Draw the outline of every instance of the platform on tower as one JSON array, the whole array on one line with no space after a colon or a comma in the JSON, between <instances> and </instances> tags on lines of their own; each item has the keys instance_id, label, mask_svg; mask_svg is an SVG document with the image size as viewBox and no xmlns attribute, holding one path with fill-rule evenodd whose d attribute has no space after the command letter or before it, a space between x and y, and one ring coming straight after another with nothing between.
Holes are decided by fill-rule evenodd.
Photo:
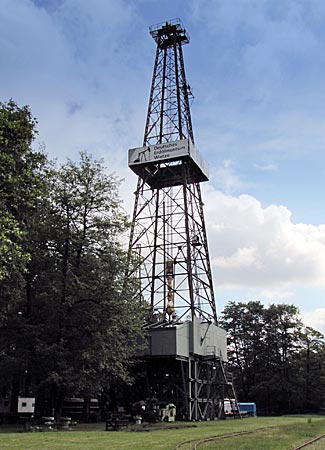
<instances>
[{"instance_id":1,"label":"platform on tower","mask_svg":"<svg viewBox=\"0 0 325 450\"><path fill-rule=\"evenodd\" d=\"M151 35L156 42L159 48L163 48L170 47L174 45L175 41L182 45L190 43L190 38L181 21L178 17L177 19L173 19L153 25L149 29Z\"/></svg>"},{"instance_id":2,"label":"platform on tower","mask_svg":"<svg viewBox=\"0 0 325 450\"><path fill-rule=\"evenodd\" d=\"M128 164L135 174L136 174L146 181L152 188L160 188L184 184L184 173L186 174L186 183L197 183L209 180L209 171L208 164L202 157L190 139L183 139L181 140L173 141L149 146L129 149L128 156ZM186 171L184 172L184 164L186 167Z\"/></svg>"}]
</instances>

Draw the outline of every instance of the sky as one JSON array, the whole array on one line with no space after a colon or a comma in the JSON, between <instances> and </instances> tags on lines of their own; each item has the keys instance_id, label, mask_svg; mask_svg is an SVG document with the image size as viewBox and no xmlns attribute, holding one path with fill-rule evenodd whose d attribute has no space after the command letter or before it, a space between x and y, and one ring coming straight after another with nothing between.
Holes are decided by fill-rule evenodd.
<instances>
[{"instance_id":1,"label":"sky","mask_svg":"<svg viewBox=\"0 0 325 450\"><path fill-rule=\"evenodd\" d=\"M259 300L264 303L288 303L298 306L305 323L325 333L325 211L323 198L325 183L325 1L316 0L91 0L0 0L0 101L7 102L11 97L20 105L29 105L38 122L39 133L34 148L44 144L50 158L77 160L80 151L86 150L97 159L103 158L108 169L124 179L119 190L126 210L131 215L137 178L127 167L127 149L142 145L156 44L148 33L149 25L180 17L192 41L183 48L187 79L195 98L191 109L196 147L210 165L210 180L202 185L202 191L217 307L219 314L229 300L242 301Z\"/></svg>"}]
</instances>

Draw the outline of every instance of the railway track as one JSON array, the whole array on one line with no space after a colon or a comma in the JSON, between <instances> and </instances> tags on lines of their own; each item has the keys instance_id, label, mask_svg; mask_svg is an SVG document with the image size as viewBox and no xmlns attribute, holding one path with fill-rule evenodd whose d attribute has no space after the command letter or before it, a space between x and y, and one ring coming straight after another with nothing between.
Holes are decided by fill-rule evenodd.
<instances>
[{"instance_id":1,"label":"railway track","mask_svg":"<svg viewBox=\"0 0 325 450\"><path fill-rule=\"evenodd\" d=\"M258 429L242 431L229 433L210 436L206 438L199 439L195 439L184 441L178 444L175 448L175 450L181 450L185 446L192 445L192 450L198 450L201 445L208 442L221 440L247 434L250 434L269 429L276 428L274 427L265 427L261 428L258 428Z\"/></svg>"},{"instance_id":2,"label":"railway track","mask_svg":"<svg viewBox=\"0 0 325 450\"><path fill-rule=\"evenodd\" d=\"M298 450L302 449L313 450L315 447L315 450L317 449L321 450L325 448L325 434L323 434L319 436L309 441L308 441L300 446L295 448L294 450ZM318 443L321 443L322 445L318 447Z\"/></svg>"},{"instance_id":3,"label":"railway track","mask_svg":"<svg viewBox=\"0 0 325 450\"><path fill-rule=\"evenodd\" d=\"M275 427L264 427L253 430L249 430L237 432L222 434L200 439L195 439L184 441L178 444L175 448L175 450L182 450L186 446L191 445L191 450L199 450L199 447L206 443L230 438L238 436L247 434L251 434L263 431L268 429L277 428ZM311 440L306 442L292 450L298 450L302 449L311 450L325 450L325 434L323 434ZM321 446L317 446L320 442Z\"/></svg>"}]
</instances>

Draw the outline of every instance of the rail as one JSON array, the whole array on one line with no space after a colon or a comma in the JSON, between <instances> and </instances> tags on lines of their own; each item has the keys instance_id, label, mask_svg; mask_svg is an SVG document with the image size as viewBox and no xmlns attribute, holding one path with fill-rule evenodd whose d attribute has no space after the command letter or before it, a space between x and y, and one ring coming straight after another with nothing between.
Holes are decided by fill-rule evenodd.
<instances>
[{"instance_id":1,"label":"rail","mask_svg":"<svg viewBox=\"0 0 325 450\"><path fill-rule=\"evenodd\" d=\"M192 450L197 450L201 444L207 443L207 442L225 439L234 437L246 434L250 434L265 430L277 428L272 426L273 427L264 427L256 429L229 433L211 436L208 437L203 439L193 439L181 442L175 448L175 450L181 450L183 446L190 444L193 444Z\"/></svg>"},{"instance_id":2,"label":"rail","mask_svg":"<svg viewBox=\"0 0 325 450\"><path fill-rule=\"evenodd\" d=\"M295 448L294 450L299 450L305 448L306 448L314 443L318 441L320 441L320 440L325 438L325 434L323 434L311 440L306 442L300 446Z\"/></svg>"},{"instance_id":3,"label":"rail","mask_svg":"<svg viewBox=\"0 0 325 450\"><path fill-rule=\"evenodd\" d=\"M192 450L198 450L201 445L209 442L214 441L230 438L242 435L255 433L266 430L277 428L272 426L273 427L264 427L253 430L248 430L237 432L223 434L211 436L205 438L199 439L193 439L181 442L175 448L175 450L181 450L183 446L186 446L190 444L193 444ZM322 439L325 439L325 434L323 434L311 440L306 442L292 450L298 450L306 448L308 450L308 446L311 446Z\"/></svg>"}]
</instances>

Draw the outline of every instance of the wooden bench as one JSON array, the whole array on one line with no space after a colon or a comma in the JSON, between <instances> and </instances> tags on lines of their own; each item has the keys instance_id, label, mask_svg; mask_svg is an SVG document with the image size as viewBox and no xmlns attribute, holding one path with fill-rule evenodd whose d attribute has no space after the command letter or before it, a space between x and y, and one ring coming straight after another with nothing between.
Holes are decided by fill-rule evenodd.
<instances>
[{"instance_id":1,"label":"wooden bench","mask_svg":"<svg viewBox=\"0 0 325 450\"><path fill-rule=\"evenodd\" d=\"M112 416L111 418L106 420L106 431L117 431L121 429L122 427L126 427L129 425L130 421L128 417L126 417Z\"/></svg>"}]
</instances>

